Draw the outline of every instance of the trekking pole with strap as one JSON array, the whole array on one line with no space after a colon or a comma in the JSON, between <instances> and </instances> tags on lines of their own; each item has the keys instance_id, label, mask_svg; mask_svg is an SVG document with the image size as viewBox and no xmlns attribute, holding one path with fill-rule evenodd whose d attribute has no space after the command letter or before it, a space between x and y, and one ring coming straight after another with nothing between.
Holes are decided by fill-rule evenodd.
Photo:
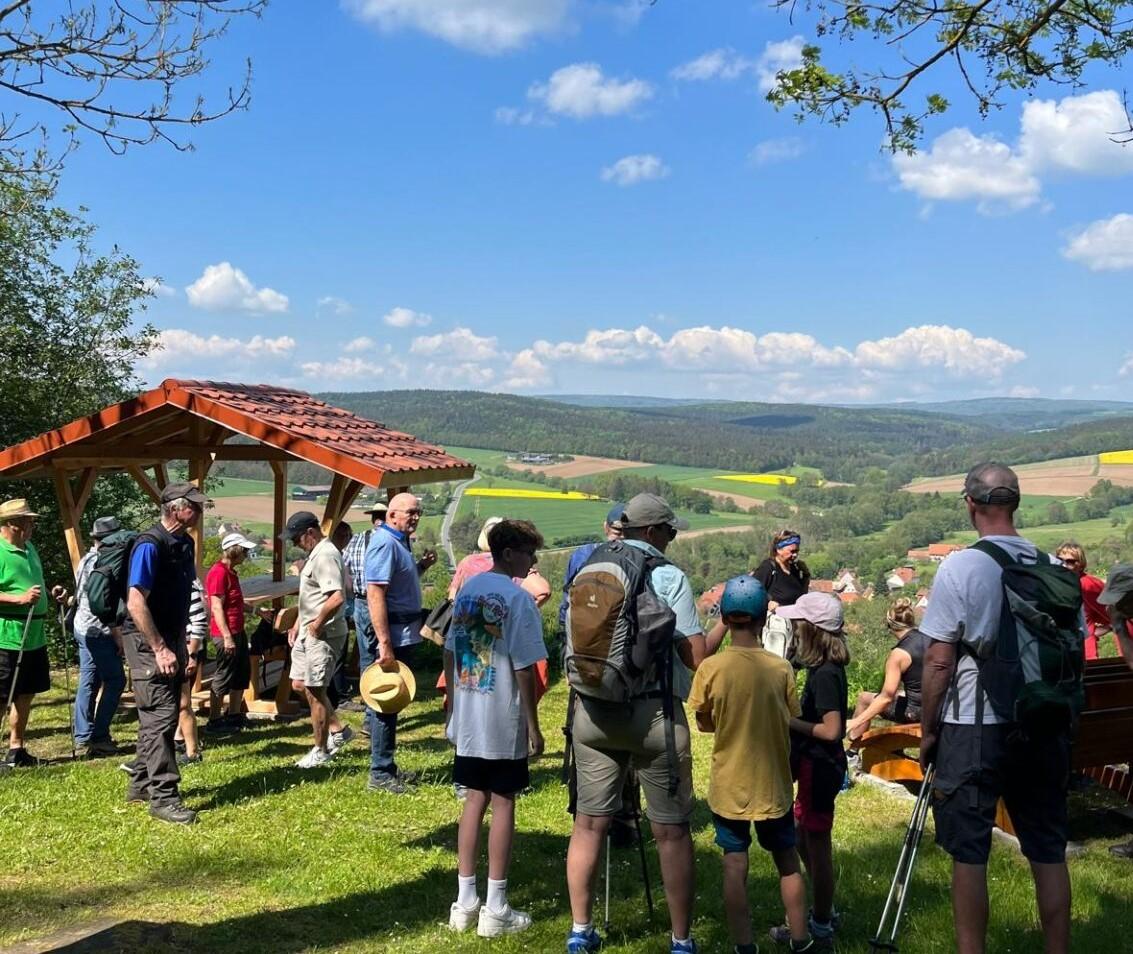
<instances>
[{"instance_id":1,"label":"trekking pole with strap","mask_svg":"<svg viewBox=\"0 0 1133 954\"><path fill-rule=\"evenodd\" d=\"M920 841L924 830L930 805L935 768L931 763L925 770L923 782L911 816L894 876L875 936L868 941L872 951L899 952L896 940L900 922L907 898L908 884L912 874ZM888 923L892 911L892 924Z\"/></svg>"},{"instance_id":2,"label":"trekking pole with strap","mask_svg":"<svg viewBox=\"0 0 1133 954\"><path fill-rule=\"evenodd\" d=\"M59 602L58 612L60 629L62 635L64 652L65 690L67 705L67 714L71 745L71 758L74 762L77 758L74 725L73 699L71 690L70 669L70 649L69 644L71 637L67 630L64 607L63 602Z\"/></svg>"},{"instance_id":3,"label":"trekking pole with strap","mask_svg":"<svg viewBox=\"0 0 1133 954\"><path fill-rule=\"evenodd\" d=\"M33 601L30 605L23 629L18 653L6 702L3 711L0 715L0 735L4 727L14 700L26 644L26 640L38 601ZM4 767L0 772L9 769L5 762Z\"/></svg>"}]
</instances>

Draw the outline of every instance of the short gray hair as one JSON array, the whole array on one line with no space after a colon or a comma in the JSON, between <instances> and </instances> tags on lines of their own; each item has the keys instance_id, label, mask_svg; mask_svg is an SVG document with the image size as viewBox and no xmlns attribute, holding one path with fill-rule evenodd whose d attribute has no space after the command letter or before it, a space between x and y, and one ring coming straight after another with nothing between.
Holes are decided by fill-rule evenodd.
<instances>
[{"instance_id":1,"label":"short gray hair","mask_svg":"<svg viewBox=\"0 0 1133 954\"><path fill-rule=\"evenodd\" d=\"M181 497L162 503L161 510L163 516L171 514L174 510L186 508L192 506L191 502L186 497Z\"/></svg>"}]
</instances>

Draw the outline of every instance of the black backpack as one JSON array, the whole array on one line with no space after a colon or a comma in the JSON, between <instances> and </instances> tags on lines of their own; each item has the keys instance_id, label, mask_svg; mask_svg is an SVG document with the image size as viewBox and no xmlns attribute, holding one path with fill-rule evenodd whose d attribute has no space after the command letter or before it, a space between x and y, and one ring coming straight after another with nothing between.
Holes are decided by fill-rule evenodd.
<instances>
[{"instance_id":1,"label":"black backpack","mask_svg":"<svg viewBox=\"0 0 1133 954\"><path fill-rule=\"evenodd\" d=\"M103 539L97 553L96 560L87 577L85 588L90 612L104 625L112 626L120 624L125 615L129 564L134 545L143 536L161 546L161 541L151 534L141 534L135 531L119 530Z\"/></svg>"}]
</instances>

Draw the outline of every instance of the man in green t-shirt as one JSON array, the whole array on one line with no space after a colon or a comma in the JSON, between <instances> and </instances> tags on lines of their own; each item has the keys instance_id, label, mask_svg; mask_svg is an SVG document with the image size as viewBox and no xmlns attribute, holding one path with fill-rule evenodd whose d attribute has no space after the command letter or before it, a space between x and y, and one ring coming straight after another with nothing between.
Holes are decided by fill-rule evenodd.
<instances>
[{"instance_id":1,"label":"man in green t-shirt","mask_svg":"<svg viewBox=\"0 0 1133 954\"><path fill-rule=\"evenodd\" d=\"M6 703L11 698L9 742L6 764L15 767L34 767L40 762L24 749L24 737L33 696L50 689L50 675L44 624L48 611L48 602L39 555L30 541L37 517L22 498L0 502L0 698ZM57 596L63 591L57 586L52 594Z\"/></svg>"}]
</instances>

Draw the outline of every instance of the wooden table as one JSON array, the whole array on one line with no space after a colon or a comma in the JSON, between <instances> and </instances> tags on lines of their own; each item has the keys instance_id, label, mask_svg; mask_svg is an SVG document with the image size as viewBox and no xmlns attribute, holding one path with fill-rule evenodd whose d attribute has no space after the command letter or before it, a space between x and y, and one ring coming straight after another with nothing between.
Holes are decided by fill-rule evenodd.
<instances>
[{"instance_id":1,"label":"wooden table","mask_svg":"<svg viewBox=\"0 0 1133 954\"><path fill-rule=\"evenodd\" d=\"M299 592L299 576L290 576L278 581L267 575L244 578L240 580L241 588L245 602L252 603L268 602L292 596L297 596Z\"/></svg>"}]
</instances>

